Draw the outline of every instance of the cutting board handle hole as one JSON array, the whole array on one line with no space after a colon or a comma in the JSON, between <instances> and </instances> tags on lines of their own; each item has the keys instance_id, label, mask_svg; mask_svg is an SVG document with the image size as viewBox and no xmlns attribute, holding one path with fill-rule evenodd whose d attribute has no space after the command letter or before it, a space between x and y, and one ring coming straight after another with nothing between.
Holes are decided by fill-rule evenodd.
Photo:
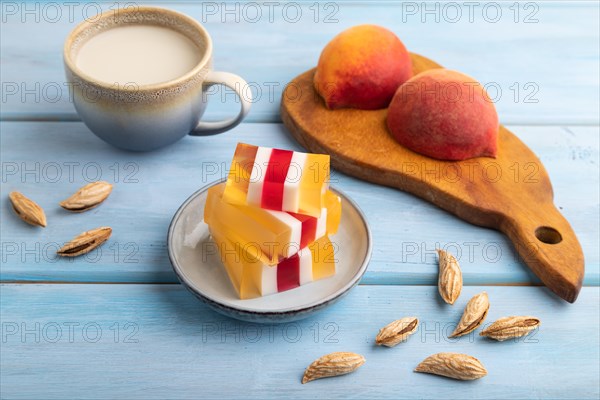
<instances>
[{"instance_id":1,"label":"cutting board handle hole","mask_svg":"<svg viewBox=\"0 0 600 400\"><path fill-rule=\"evenodd\" d=\"M542 242L548 244L559 244L562 240L562 236L559 231L551 227L545 226L541 226L536 229L535 234L536 238Z\"/></svg>"}]
</instances>

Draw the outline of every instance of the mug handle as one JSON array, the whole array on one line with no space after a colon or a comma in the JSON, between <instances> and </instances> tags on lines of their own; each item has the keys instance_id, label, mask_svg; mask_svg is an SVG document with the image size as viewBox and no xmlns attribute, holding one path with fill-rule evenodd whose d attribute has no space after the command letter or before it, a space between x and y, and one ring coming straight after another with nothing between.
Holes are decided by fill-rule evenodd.
<instances>
[{"instance_id":1,"label":"mug handle","mask_svg":"<svg viewBox=\"0 0 600 400\"><path fill-rule=\"evenodd\" d=\"M200 121L194 130L189 134L193 136L206 136L218 134L226 131L238 125L244 118L250 110L252 98L245 98L240 91L247 86L246 81L239 76L228 72L210 71L205 79L204 84L210 87L216 84L220 84L228 87L235 91L241 103L240 111L237 116L225 120L213 122L208 122Z\"/></svg>"}]
</instances>

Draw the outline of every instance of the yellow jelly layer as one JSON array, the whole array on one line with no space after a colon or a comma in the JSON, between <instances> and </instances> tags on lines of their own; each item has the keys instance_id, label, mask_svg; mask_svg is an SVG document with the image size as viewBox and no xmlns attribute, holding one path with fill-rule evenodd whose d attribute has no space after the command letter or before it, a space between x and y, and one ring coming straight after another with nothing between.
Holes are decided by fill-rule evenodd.
<instances>
[{"instance_id":1,"label":"yellow jelly layer","mask_svg":"<svg viewBox=\"0 0 600 400\"><path fill-rule=\"evenodd\" d=\"M341 219L342 209L341 202L341 198L329 189L325 194L325 206L327 209L327 234L332 235L336 233L339 227Z\"/></svg>"},{"instance_id":2,"label":"yellow jelly layer","mask_svg":"<svg viewBox=\"0 0 600 400\"><path fill-rule=\"evenodd\" d=\"M335 246L326 235L322 237L308 246L312 253L313 265L312 272L313 270L313 281L315 281L329 277L334 275L336 271Z\"/></svg>"},{"instance_id":3,"label":"yellow jelly layer","mask_svg":"<svg viewBox=\"0 0 600 400\"><path fill-rule=\"evenodd\" d=\"M261 286L262 281L261 277L264 264L257 258L234 243L214 230L210 230L214 241L217 245L221 260L224 266L232 284L240 299L246 299L260 297L262 289Z\"/></svg>"},{"instance_id":4,"label":"yellow jelly layer","mask_svg":"<svg viewBox=\"0 0 600 400\"><path fill-rule=\"evenodd\" d=\"M226 188L223 197L225 201L234 204L246 204L246 197L254 163L258 147L242 143L238 143L234 155L226 183Z\"/></svg>"},{"instance_id":5,"label":"yellow jelly layer","mask_svg":"<svg viewBox=\"0 0 600 400\"><path fill-rule=\"evenodd\" d=\"M302 175L300 179L300 184L299 191L300 195L299 206L299 213L314 216L320 215L320 211L324 206L324 196L328 188L329 176L329 166L330 160L328 155L314 154L307 154L306 162L302 170Z\"/></svg>"}]
</instances>

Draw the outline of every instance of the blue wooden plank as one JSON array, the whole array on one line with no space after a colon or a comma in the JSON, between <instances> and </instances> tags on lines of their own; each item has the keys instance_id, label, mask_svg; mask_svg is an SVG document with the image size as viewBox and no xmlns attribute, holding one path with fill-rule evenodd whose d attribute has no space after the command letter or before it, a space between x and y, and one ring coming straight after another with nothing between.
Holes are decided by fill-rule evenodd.
<instances>
[{"instance_id":1,"label":"blue wooden plank","mask_svg":"<svg viewBox=\"0 0 600 400\"><path fill-rule=\"evenodd\" d=\"M243 124L231 132L210 138L186 138L173 146L156 152L142 154L120 151L105 144L90 133L81 123L3 122L0 126L0 155L2 159L1 212L2 257L0 271L2 281L150 282L176 282L166 252L166 231L171 218L181 203L198 188L225 176L235 145L239 141L285 148L300 149L279 124ZM537 280L516 257L510 243L498 232L473 226L409 194L359 181L335 172L332 177L333 183L352 197L364 211L372 229L374 244L372 261L363 280L364 284L435 284L437 277L435 247L444 247L458 256L463 270L466 285L499 284L538 284ZM552 178L557 204L573 226L583 247L586 261L585 285L599 285L599 200L598 196L599 128L530 127L511 127L542 159ZM70 214L60 208L57 203L92 179L104 179L114 184L114 191L104 205L85 214ZM107 244L87 256L75 259L58 259L53 256L59 245L84 230L109 224L115 231ZM18 190L38 201L47 212L48 228L30 228L12 214L7 196L11 190Z\"/></svg>"},{"instance_id":2,"label":"blue wooden plank","mask_svg":"<svg viewBox=\"0 0 600 400\"><path fill-rule=\"evenodd\" d=\"M315 65L322 47L341 30L360 23L376 23L394 30L411 50L431 57L449 68L460 70L487 84L504 123L521 124L559 123L571 125L599 123L599 39L598 2L485 2L481 3L453 2L448 6L441 2L356 1L326 2L302 1L286 5L270 2L251 2L251 6L238 2L205 2L149 3L165 6L187 13L205 24L215 41L215 68L236 72L247 79L257 100L247 121L270 122L279 121L278 106L283 86L298 74ZM128 3L101 1L87 2L3 2L0 66L2 70L2 108L0 116L5 119L29 119L72 120L76 117L67 92L61 58L63 40L76 23L99 10L116 9ZM233 114L237 107L230 92L221 91L211 96L207 118L216 119Z\"/></svg>"},{"instance_id":3,"label":"blue wooden plank","mask_svg":"<svg viewBox=\"0 0 600 400\"><path fill-rule=\"evenodd\" d=\"M257 398L437 398L442 393L464 399L547 398L597 399L599 395L599 288L584 288L576 305L566 304L548 293L543 287L467 287L454 307L441 303L436 287L359 286L338 304L307 320L277 326L264 326L235 321L212 312L179 285L9 285L1 285L2 342L0 368L1 398ZM472 334L458 339L447 339L469 298L484 289L489 294L491 305L487 323L507 315L534 315L542 320L541 328L531 336L515 341L493 342ZM411 371L427 355L442 351L463 352L479 358L488 370L489 375L475 382L460 382ZM300 384L304 368L319 356L334 351L352 351L366 356L366 364L352 375ZM379 328L395 319L411 315L420 318L420 329L407 342L390 349L376 347L373 342Z\"/></svg>"}]
</instances>

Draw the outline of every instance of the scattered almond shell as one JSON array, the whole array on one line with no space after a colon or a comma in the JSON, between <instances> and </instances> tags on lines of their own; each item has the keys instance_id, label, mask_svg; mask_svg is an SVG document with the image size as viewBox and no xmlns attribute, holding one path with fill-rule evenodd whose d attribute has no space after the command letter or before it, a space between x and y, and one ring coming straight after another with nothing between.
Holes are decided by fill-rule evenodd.
<instances>
[{"instance_id":1,"label":"scattered almond shell","mask_svg":"<svg viewBox=\"0 0 600 400\"><path fill-rule=\"evenodd\" d=\"M521 337L527 335L540 326L541 322L538 318L529 316L511 316L509 317L505 317L498 319L480 333L480 336L485 336L498 341L503 341L509 339Z\"/></svg>"},{"instance_id":2,"label":"scattered almond shell","mask_svg":"<svg viewBox=\"0 0 600 400\"><path fill-rule=\"evenodd\" d=\"M378 345L383 345L389 347L393 347L404 341L417 330L419 322L418 318L414 317L406 317L392 322L381 329L376 337L375 342Z\"/></svg>"},{"instance_id":3,"label":"scattered almond shell","mask_svg":"<svg viewBox=\"0 0 600 400\"><path fill-rule=\"evenodd\" d=\"M457 353L450 353L439 353L429 356L416 367L415 372L428 373L443 376L454 379L461 380L473 380L481 378L487 375L487 371L481 362L474 357L465 354Z\"/></svg>"},{"instance_id":4,"label":"scattered almond shell","mask_svg":"<svg viewBox=\"0 0 600 400\"><path fill-rule=\"evenodd\" d=\"M439 266L438 289L441 296L444 301L449 304L453 305L460 295L463 284L462 273L456 258L451 254L438 248Z\"/></svg>"},{"instance_id":5,"label":"scattered almond shell","mask_svg":"<svg viewBox=\"0 0 600 400\"><path fill-rule=\"evenodd\" d=\"M350 352L334 352L321 357L308 366L305 372L302 380L302 384L321 378L332 377L347 374L353 372L365 363L365 358L361 355Z\"/></svg>"},{"instance_id":6,"label":"scattered almond shell","mask_svg":"<svg viewBox=\"0 0 600 400\"><path fill-rule=\"evenodd\" d=\"M112 185L105 181L96 181L88 184L82 187L69 198L59 203L62 208L74 212L84 212L100 205L110 194L112 190Z\"/></svg>"},{"instance_id":7,"label":"scattered almond shell","mask_svg":"<svg viewBox=\"0 0 600 400\"><path fill-rule=\"evenodd\" d=\"M57 251L58 256L73 257L88 253L102 244L111 236L113 230L109 227L100 227L95 229L84 232L74 238Z\"/></svg>"},{"instance_id":8,"label":"scattered almond shell","mask_svg":"<svg viewBox=\"0 0 600 400\"><path fill-rule=\"evenodd\" d=\"M47 222L44 210L36 203L19 192L14 191L9 194L9 198L12 204L13 209L18 216L24 221L29 224L37 226L46 227Z\"/></svg>"},{"instance_id":9,"label":"scattered almond shell","mask_svg":"<svg viewBox=\"0 0 600 400\"><path fill-rule=\"evenodd\" d=\"M462 316L453 333L448 337L452 338L462 336L468 334L476 329L482 324L486 317L490 306L488 296L486 292L482 292L471 299L466 306Z\"/></svg>"}]
</instances>

